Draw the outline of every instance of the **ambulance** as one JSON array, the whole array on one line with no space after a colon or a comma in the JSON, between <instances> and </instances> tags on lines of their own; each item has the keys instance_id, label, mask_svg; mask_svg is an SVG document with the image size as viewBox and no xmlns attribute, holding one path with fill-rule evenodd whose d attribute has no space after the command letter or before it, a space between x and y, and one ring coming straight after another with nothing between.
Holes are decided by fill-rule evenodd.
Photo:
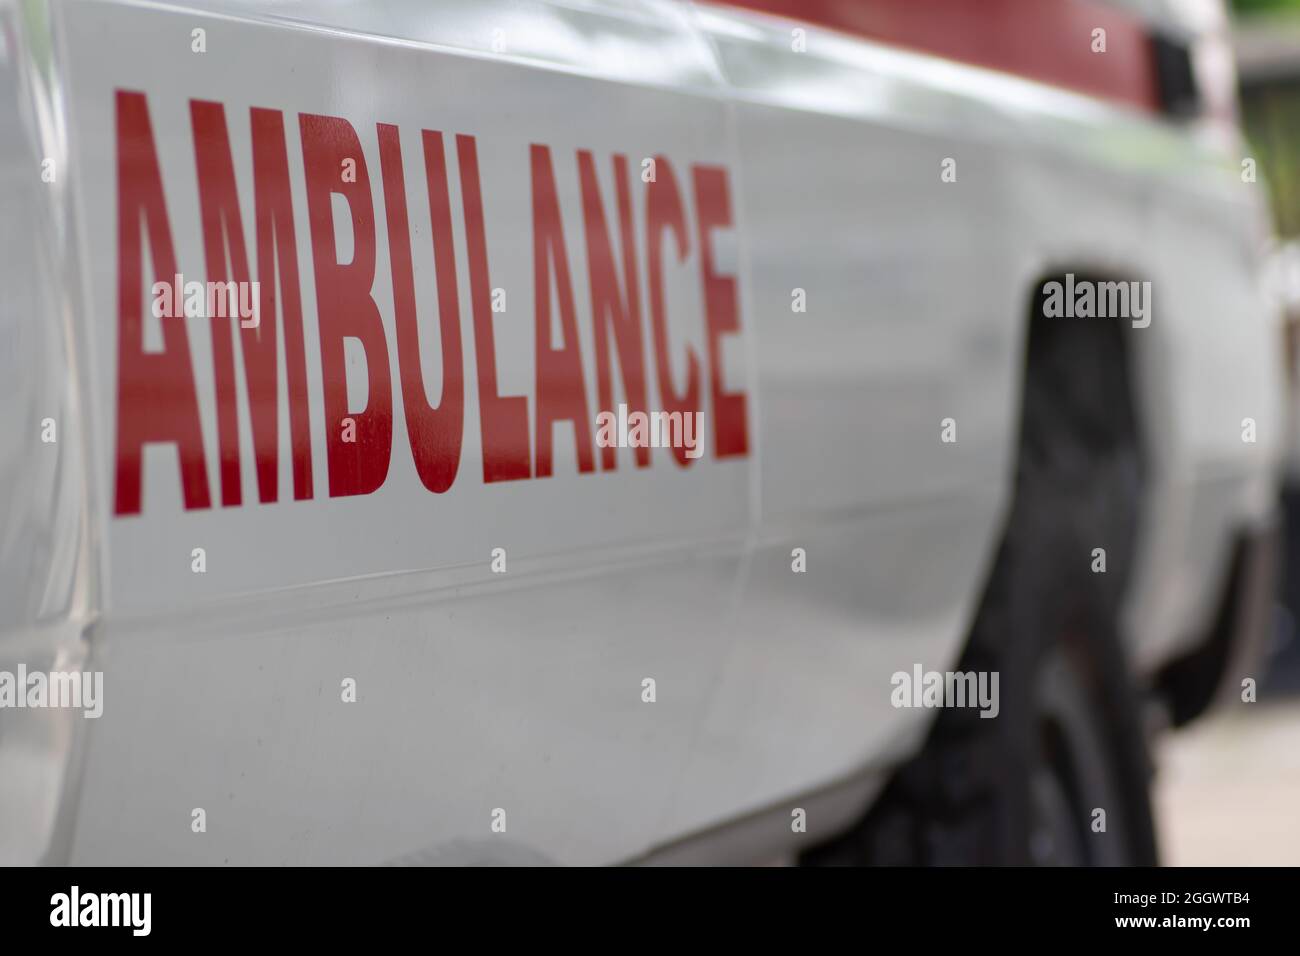
<instances>
[{"instance_id":1,"label":"ambulance","mask_svg":"<svg viewBox=\"0 0 1300 956\"><path fill-rule=\"evenodd\" d=\"M13 864L315 865L402 864L1148 864L1159 860L1150 800L1152 735L1252 693L1272 583L1277 465L1286 430L1279 319L1261 291L1267 190L1238 131L1224 9L1200 0L0 0L0 860Z\"/></svg>"}]
</instances>

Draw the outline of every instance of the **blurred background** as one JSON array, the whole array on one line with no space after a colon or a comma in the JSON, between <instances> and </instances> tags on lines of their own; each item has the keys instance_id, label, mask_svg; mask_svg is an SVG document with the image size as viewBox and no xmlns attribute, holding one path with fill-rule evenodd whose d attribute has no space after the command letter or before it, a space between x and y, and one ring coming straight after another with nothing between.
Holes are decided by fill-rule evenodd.
<instances>
[{"instance_id":1,"label":"blurred background","mask_svg":"<svg viewBox=\"0 0 1300 956\"><path fill-rule=\"evenodd\" d=\"M1300 0L1232 0L1234 45L1238 67L1242 124L1259 167L1269 185L1278 243L1269 282L1287 312L1287 364L1292 392L1292 454L1284 478L1283 499L1288 527L1268 671L1260 682L1257 704L1232 704L1161 739L1154 795L1163 861L1168 865L1300 865L1300 616L1300 387L1300 153Z\"/></svg>"}]
</instances>

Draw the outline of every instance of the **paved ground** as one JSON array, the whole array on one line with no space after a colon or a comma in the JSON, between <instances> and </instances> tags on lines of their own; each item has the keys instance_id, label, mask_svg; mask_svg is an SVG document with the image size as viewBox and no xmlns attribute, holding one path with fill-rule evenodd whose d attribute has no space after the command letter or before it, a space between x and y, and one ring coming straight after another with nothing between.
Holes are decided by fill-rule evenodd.
<instances>
[{"instance_id":1,"label":"paved ground","mask_svg":"<svg viewBox=\"0 0 1300 956\"><path fill-rule=\"evenodd\" d=\"M1300 865L1300 699L1292 698L1284 704L1234 704L1229 711L1193 724L1186 730L1166 735L1157 754L1159 768L1154 794L1163 862L1167 865Z\"/></svg>"}]
</instances>

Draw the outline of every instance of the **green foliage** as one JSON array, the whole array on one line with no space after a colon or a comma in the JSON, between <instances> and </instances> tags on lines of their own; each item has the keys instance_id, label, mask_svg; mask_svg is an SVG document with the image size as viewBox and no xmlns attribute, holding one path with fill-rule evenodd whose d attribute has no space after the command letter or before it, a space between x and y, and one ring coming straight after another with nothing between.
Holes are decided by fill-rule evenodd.
<instances>
[{"instance_id":1,"label":"green foliage","mask_svg":"<svg viewBox=\"0 0 1300 956\"><path fill-rule=\"evenodd\" d=\"M1231 7L1238 14L1247 15L1265 12L1290 11L1300 15L1300 0L1231 0Z\"/></svg>"},{"instance_id":2,"label":"green foliage","mask_svg":"<svg viewBox=\"0 0 1300 956\"><path fill-rule=\"evenodd\" d=\"M1242 103L1242 119L1263 179L1269 183L1277 230L1281 235L1292 237L1300 235L1300 153L1300 80L1287 80L1243 90Z\"/></svg>"}]
</instances>

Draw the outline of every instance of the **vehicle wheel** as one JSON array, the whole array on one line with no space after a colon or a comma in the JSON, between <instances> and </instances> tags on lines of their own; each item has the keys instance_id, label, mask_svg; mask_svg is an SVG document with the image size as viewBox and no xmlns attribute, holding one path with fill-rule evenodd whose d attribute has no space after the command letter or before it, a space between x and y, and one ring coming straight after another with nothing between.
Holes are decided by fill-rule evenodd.
<instances>
[{"instance_id":1,"label":"vehicle wheel","mask_svg":"<svg viewBox=\"0 0 1300 956\"><path fill-rule=\"evenodd\" d=\"M855 830L803 855L801 862L810 865L901 864L1152 865L1157 858L1148 791L1150 774L1138 698L1127 669L1116 625L1137 525L1141 470L1121 347L1098 345L1098 330L1051 318L1031 339L1014 502L1008 524L967 648L954 670L999 672L1000 708L996 718L981 718L978 707L940 710L921 755L902 767ZM1095 548L1106 549L1106 572L1093 571Z\"/></svg>"}]
</instances>

